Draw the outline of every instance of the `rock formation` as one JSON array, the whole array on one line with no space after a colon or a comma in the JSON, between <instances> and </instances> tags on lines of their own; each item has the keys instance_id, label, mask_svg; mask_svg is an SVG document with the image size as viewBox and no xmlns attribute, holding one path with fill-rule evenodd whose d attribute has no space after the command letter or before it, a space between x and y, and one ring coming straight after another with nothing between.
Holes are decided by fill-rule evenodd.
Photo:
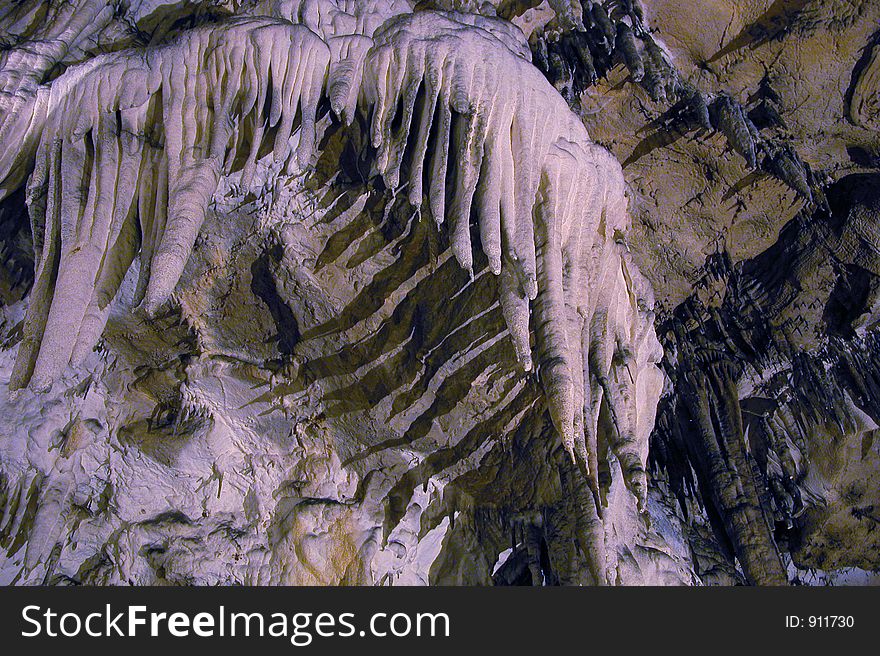
<instances>
[{"instance_id":1,"label":"rock formation","mask_svg":"<svg viewBox=\"0 0 880 656\"><path fill-rule=\"evenodd\" d=\"M0 580L19 583L356 584L778 584L820 577L866 577L880 566L871 548L879 384L873 371L877 301L877 126L876 5L831 0L745 8L718 1L714 20L742 26L742 34L720 34L717 50L682 28L687 12L673 2L281 0L207 2L27 0L0 10L0 236L2 243L0 391ZM850 123L829 133L811 106L794 108L812 81L781 74L804 43L833 37L836 49L812 83L850 71L835 112Z\"/></svg>"}]
</instances>

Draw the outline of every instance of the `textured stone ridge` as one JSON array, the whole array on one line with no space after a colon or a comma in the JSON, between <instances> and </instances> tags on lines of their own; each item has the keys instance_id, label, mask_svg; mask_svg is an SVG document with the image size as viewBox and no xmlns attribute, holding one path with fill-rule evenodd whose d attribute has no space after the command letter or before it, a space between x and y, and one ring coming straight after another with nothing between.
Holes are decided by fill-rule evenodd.
<instances>
[{"instance_id":1,"label":"textured stone ridge","mask_svg":"<svg viewBox=\"0 0 880 656\"><path fill-rule=\"evenodd\" d=\"M698 14L679 1L270 0L171 1L27 0L0 8L0 581L21 583L562 584L865 582L878 567L874 538L880 393L877 380L878 216L877 33L880 3L845 0L714 2Z\"/></svg>"}]
</instances>

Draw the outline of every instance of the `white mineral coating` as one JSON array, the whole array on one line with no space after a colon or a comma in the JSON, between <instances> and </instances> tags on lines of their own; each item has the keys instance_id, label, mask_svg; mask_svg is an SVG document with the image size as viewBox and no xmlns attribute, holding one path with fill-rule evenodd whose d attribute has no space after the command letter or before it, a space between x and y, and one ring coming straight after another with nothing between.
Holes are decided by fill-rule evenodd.
<instances>
[{"instance_id":1,"label":"white mineral coating","mask_svg":"<svg viewBox=\"0 0 880 656\"><path fill-rule=\"evenodd\" d=\"M248 390L266 383L266 371L244 375L235 368L261 359L254 335L240 340L246 309L207 312L218 292L196 268L224 270L224 248L253 248L243 230L272 226L284 252L274 283L305 328L301 357L332 356L340 346L320 322L343 321L341 298L381 276L374 257L351 272L314 266L331 235L303 211L311 196L298 174L314 170L330 119L318 112L323 97L343 124L364 120L375 155L372 165L391 192L404 194L415 210L410 231L425 233L424 213L432 216L473 286L488 274L521 369L536 369L556 433L592 490L589 566L595 583L611 581L623 533L633 540L647 504L646 448L662 383L650 288L630 259L622 237L629 226L624 178L616 159L592 141L579 118L530 62L528 46L518 29L499 19L460 13L416 12L405 2L304 1L249 4L247 14L179 33L166 45L118 50L72 66L51 82L41 83L10 52L3 61L5 117L0 129L0 196L9 195L26 181L37 267L17 354L0 407L11 438L3 441L4 481L4 534L13 535L8 564L22 581L35 582L53 567L70 575L99 567L72 554L70 508L113 502L112 516L77 523L94 558L112 542L112 566L97 577L106 582L147 581L159 571L203 582L295 583L426 582L452 521L422 532L423 514L453 477L439 472L408 503L390 531L375 500L395 491L400 472L368 455L371 473L353 466L336 450L359 429L337 424L308 433L333 385L284 393L283 412ZM120 359L136 363L135 352L162 353L161 320L175 306L206 353L186 365L173 436L154 436L144 398L130 406L139 376L119 373L93 350L101 338L115 337ZM523 373L498 371L510 394L480 390L480 378L466 385L475 395L440 432L434 421L414 460L457 442L488 408L524 392ZM444 401L443 386L432 380L414 403L366 406L374 431L406 426L397 458L406 458L415 418ZM237 540L246 543L245 563L193 561L182 543ZM461 348L441 368L447 384L502 344L499 336ZM86 26L77 19L39 53L45 71ZM442 266L449 253L376 304L376 317ZM179 542L144 553L134 542L158 527L172 525ZM284 505L284 491L293 479L320 487L294 496L331 502ZM599 464L610 460L616 483L611 497L599 488ZM367 322L341 329L362 342L380 324ZM88 370L86 381L64 392L55 383ZM191 436L182 451L167 455L179 427ZM257 224L230 207L255 204L262 217ZM119 439L151 444L151 458L135 453ZM354 211L325 220L336 230L358 218ZM278 230L279 216L299 212L295 230ZM59 438L71 454L59 459L50 451ZM192 254L199 238L217 254ZM285 388L284 373L271 375L271 387ZM31 433L28 439L12 428L16 421ZM110 316L123 327L104 332ZM105 7L93 3L92 25ZM231 271L230 281L257 274ZM485 254L490 274L477 266Z\"/></svg>"}]
</instances>

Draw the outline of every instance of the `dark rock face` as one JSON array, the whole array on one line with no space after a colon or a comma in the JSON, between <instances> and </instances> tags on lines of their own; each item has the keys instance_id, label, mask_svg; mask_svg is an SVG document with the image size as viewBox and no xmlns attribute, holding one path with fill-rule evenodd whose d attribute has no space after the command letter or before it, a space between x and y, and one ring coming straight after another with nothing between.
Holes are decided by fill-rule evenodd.
<instances>
[{"instance_id":1,"label":"dark rock face","mask_svg":"<svg viewBox=\"0 0 880 656\"><path fill-rule=\"evenodd\" d=\"M668 474L671 489L685 509L691 497L698 498L715 525L719 542L742 563L745 576L753 583L785 582L776 544L788 548L795 565L814 568L839 567L842 562L869 570L878 569L870 512L878 501L868 482L873 479L878 458L872 442L878 415L877 337L874 331L880 254L875 231L880 212L877 174L847 176L827 189L830 209L804 214L784 228L777 243L756 258L734 265L723 251L711 257L695 292L660 328L674 391L662 404L651 453L658 470ZM851 531L858 541L840 540L841 533Z\"/></svg>"},{"instance_id":2,"label":"dark rock face","mask_svg":"<svg viewBox=\"0 0 880 656\"><path fill-rule=\"evenodd\" d=\"M880 567L880 370L879 4L846 0L714 2L698 15L681 0L363 2L130 2L54 0L14 3L0 16L0 436L0 582L67 584L454 584L475 585L783 584L872 581ZM163 48L183 62L242 63L234 82L243 90L221 117L221 95L191 107L203 84L186 91L169 67L161 80L130 72ZM280 84L276 37L261 48L260 31L290 38L291 51L312 53L296 75L326 67L313 95ZM70 259L87 221L108 198L121 226L93 262ZM114 93L114 75L93 87L111 104L72 120L76 89L100 60L135 82ZM302 172L276 159L284 112L290 112L291 151L308 152ZM48 307L83 304L86 320L59 331ZM428 63L444 56L461 76L445 92ZM123 217L126 161L137 157L132 209ZM95 283L91 302L67 283L87 269ZM57 158L30 123L58 133ZM143 307L152 267L162 301ZM192 237L186 248L169 248L163 232ZM442 34L456 42L450 49L439 36L425 56L418 39ZM119 161L114 194L101 175ZM163 182L162 171L179 158L181 175ZM517 226L504 211L508 195L518 203ZM177 281L154 251L172 253ZM51 107L67 107L71 116L53 123ZM54 373L28 386L34 368ZM179 133L168 116L185 116Z\"/></svg>"}]
</instances>

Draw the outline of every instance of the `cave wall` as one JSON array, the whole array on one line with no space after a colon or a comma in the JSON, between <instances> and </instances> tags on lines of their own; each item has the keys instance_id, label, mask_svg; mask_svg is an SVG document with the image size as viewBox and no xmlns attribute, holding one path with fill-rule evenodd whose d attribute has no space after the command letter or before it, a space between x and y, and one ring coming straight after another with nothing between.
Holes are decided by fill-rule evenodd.
<instances>
[{"instance_id":1,"label":"cave wall","mask_svg":"<svg viewBox=\"0 0 880 656\"><path fill-rule=\"evenodd\" d=\"M675 2L193 2L20 2L0 9L1 197L0 508L4 583L302 584L768 584L870 581L876 569L877 383L877 33L880 3L827 0L683 3ZM432 65L440 57L456 72L445 83Z\"/></svg>"}]
</instances>

